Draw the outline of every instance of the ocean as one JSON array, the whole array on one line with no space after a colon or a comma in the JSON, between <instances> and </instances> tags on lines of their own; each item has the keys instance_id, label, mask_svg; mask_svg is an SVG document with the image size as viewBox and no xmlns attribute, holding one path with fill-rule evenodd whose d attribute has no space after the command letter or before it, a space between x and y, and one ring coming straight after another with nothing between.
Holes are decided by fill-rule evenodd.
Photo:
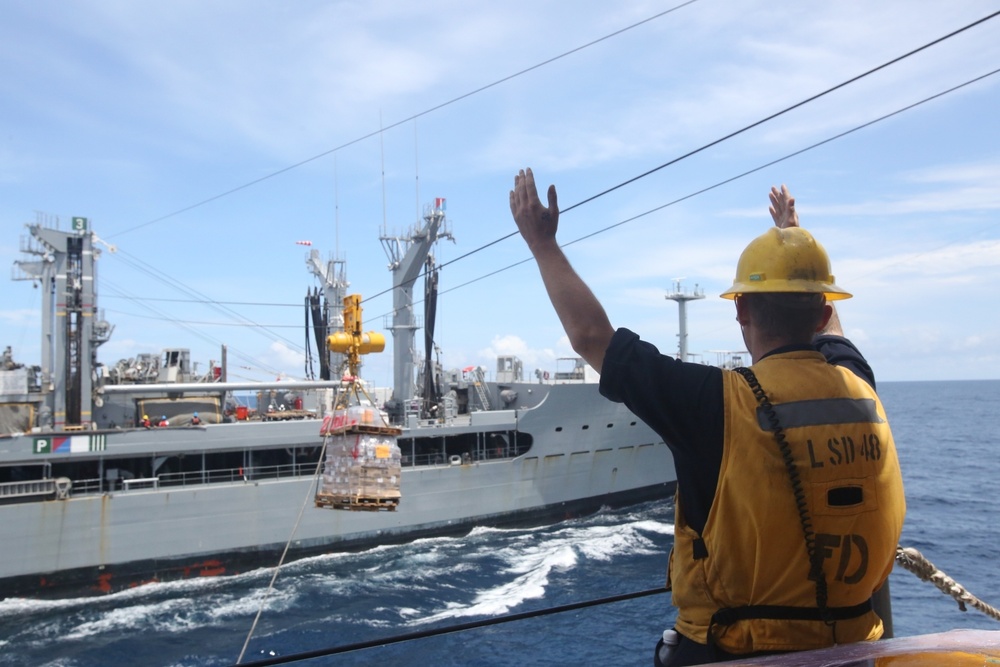
<instances>
[{"instance_id":1,"label":"ocean","mask_svg":"<svg viewBox=\"0 0 1000 667\"><path fill-rule=\"evenodd\" d=\"M673 534L673 503L664 501L611 510L549 526L511 529L476 529L466 537L427 539L355 553L326 555L285 564L269 596L270 569L232 577L151 585L104 597L49 601L10 599L0 601L0 665L64 667L219 666L235 664L259 607L264 607L243 663L544 608L661 587ZM983 601L1000 607L1000 578L995 576L1000 534L994 489L1000 476L997 430L992 422L1000 412L1000 381L882 383L879 388L899 450L909 508L901 542L916 549ZM667 593L295 663L308 666L409 665L649 665L655 639L674 619ZM961 612L954 600L897 566L890 578L895 634L902 636L960 628L1000 629L996 622L974 610Z\"/></svg>"}]
</instances>

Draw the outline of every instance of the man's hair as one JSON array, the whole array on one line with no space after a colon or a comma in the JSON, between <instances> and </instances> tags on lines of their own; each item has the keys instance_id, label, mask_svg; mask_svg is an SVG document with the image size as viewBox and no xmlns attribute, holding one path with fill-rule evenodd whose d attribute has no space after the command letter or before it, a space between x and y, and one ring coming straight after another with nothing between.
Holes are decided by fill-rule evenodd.
<instances>
[{"instance_id":1,"label":"man's hair","mask_svg":"<svg viewBox=\"0 0 1000 667\"><path fill-rule=\"evenodd\" d=\"M811 341L822 320L824 306L827 301L822 293L777 293L749 293L740 295L740 299L745 301L755 327L768 337L785 339L792 343L807 343Z\"/></svg>"}]
</instances>

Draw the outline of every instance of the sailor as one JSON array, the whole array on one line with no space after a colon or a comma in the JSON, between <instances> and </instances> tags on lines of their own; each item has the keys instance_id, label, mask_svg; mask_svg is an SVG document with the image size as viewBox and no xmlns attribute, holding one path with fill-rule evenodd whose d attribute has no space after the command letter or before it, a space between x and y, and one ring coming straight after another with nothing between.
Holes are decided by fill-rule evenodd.
<instances>
[{"instance_id":1,"label":"sailor","mask_svg":"<svg viewBox=\"0 0 1000 667\"><path fill-rule=\"evenodd\" d=\"M190 425L196 426L201 424L201 421L199 417L197 412L194 412L190 421Z\"/></svg>"},{"instance_id":2,"label":"sailor","mask_svg":"<svg viewBox=\"0 0 1000 667\"><path fill-rule=\"evenodd\" d=\"M143 428L149 429L153 426L147 414L143 414L140 424Z\"/></svg>"},{"instance_id":3,"label":"sailor","mask_svg":"<svg viewBox=\"0 0 1000 667\"><path fill-rule=\"evenodd\" d=\"M157 425L159 427L169 427L169 423L166 416L164 415L163 415Z\"/></svg>"},{"instance_id":4,"label":"sailor","mask_svg":"<svg viewBox=\"0 0 1000 667\"><path fill-rule=\"evenodd\" d=\"M743 339L752 357L751 374L681 361L665 355L627 329L614 330L601 304L574 270L556 241L559 213L555 186L549 186L547 207L539 199L531 169L520 171L509 197L512 214L539 267L548 294L574 349L594 368L601 370L600 393L625 405L665 439L673 456L677 477L675 535L666 584L678 609L676 621L657 645L653 663L670 667L737 659L881 638L884 624L873 610L872 595L887 582L906 509L894 443L868 362L844 335L832 301L852 296L835 284L826 252L799 223L793 200L786 187L771 189L773 227L748 245L738 261L735 283L721 295L734 301Z\"/></svg>"}]
</instances>

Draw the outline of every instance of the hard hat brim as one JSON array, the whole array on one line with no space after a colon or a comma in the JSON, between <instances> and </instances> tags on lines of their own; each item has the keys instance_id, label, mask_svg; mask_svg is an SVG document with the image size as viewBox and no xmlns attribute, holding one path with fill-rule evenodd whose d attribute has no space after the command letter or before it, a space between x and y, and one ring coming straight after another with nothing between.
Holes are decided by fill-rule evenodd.
<instances>
[{"instance_id":1,"label":"hard hat brim","mask_svg":"<svg viewBox=\"0 0 1000 667\"><path fill-rule=\"evenodd\" d=\"M741 294L759 293L823 293L828 301L842 300L852 298L852 294L831 283L820 283L809 280L772 280L762 283L736 282L719 297L732 300Z\"/></svg>"}]
</instances>

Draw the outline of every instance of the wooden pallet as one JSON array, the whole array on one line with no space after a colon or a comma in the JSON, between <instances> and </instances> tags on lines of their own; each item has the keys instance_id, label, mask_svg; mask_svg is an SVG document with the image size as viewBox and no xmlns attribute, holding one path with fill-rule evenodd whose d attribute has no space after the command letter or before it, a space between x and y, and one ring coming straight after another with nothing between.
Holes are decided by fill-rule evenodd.
<instances>
[{"instance_id":1,"label":"wooden pallet","mask_svg":"<svg viewBox=\"0 0 1000 667\"><path fill-rule=\"evenodd\" d=\"M312 419L316 417L313 412L305 410L284 410L282 411L270 411L258 414L262 421L282 421Z\"/></svg>"},{"instance_id":2,"label":"wooden pallet","mask_svg":"<svg viewBox=\"0 0 1000 667\"><path fill-rule=\"evenodd\" d=\"M385 498L323 494L316 494L315 499L316 508L339 509L354 511L395 511L401 498Z\"/></svg>"},{"instance_id":3,"label":"wooden pallet","mask_svg":"<svg viewBox=\"0 0 1000 667\"><path fill-rule=\"evenodd\" d=\"M389 436L398 436L402 433L402 429L394 427L358 424L349 424L335 427L331 427L325 428L321 426L321 431L320 435L343 435L351 433L359 433Z\"/></svg>"}]
</instances>

